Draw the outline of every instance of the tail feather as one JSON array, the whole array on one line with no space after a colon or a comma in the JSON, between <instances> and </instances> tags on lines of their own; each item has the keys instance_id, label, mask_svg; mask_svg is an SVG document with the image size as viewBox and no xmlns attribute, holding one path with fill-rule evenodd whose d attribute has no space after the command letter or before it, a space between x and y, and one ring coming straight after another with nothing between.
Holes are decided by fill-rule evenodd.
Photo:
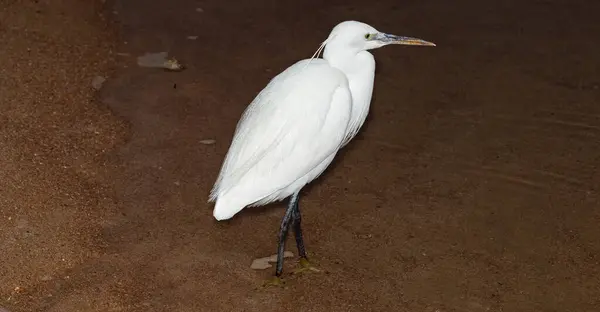
<instances>
[{"instance_id":1,"label":"tail feather","mask_svg":"<svg viewBox=\"0 0 600 312\"><path fill-rule=\"evenodd\" d=\"M240 211L245 208L246 204L238 199L233 198L226 196L219 196L216 200L215 206L213 211L213 215L215 219L219 221L226 220L231 218Z\"/></svg>"}]
</instances>

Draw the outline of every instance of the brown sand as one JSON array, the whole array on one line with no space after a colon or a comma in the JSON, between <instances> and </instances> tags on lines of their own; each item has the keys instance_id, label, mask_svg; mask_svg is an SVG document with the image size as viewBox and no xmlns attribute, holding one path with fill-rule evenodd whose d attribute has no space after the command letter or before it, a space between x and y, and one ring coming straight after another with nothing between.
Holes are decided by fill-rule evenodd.
<instances>
[{"instance_id":1,"label":"brown sand","mask_svg":"<svg viewBox=\"0 0 600 312\"><path fill-rule=\"evenodd\" d=\"M368 3L356 1L261 1L221 4L216 1L124 1L115 3L121 38L114 51L132 54L119 59L122 69L109 79L101 93L101 102L132 126L126 134L124 124L94 101L89 87L92 77L109 72L111 39L93 7L66 0L27 5L18 1L2 4L0 60L11 60L2 67L0 91L2 109L1 232L4 243L0 257L0 305L14 311L500 311L596 311L600 309L599 221L600 97L599 25L595 20L600 4L590 1L372 1ZM242 110L271 77L297 59L310 56L333 25L343 19L360 19L388 32L416 36L438 43L436 48L388 47L375 52L378 68L373 108L366 127L324 176L306 190L301 203L308 251L319 267L329 272L289 278L285 289L262 289L258 287L273 271L250 271L251 260L274 253L282 204L248 210L228 222L215 223L206 200ZM135 55L166 50L186 64L187 70L177 73L135 67ZM199 144L203 139L216 139L216 145ZM293 261L286 262L287 273L293 268Z\"/></svg>"},{"instance_id":2,"label":"brown sand","mask_svg":"<svg viewBox=\"0 0 600 312\"><path fill-rule=\"evenodd\" d=\"M76 1L4 1L0 6L0 58L3 64L0 68L1 123L0 128L0 234L1 240L0 265L0 306L11 306L13 311L31 311L30 307L42 305L53 300L49 291L29 292L40 287L69 287L69 271L101 255L105 244L99 235L114 207L112 196L101 177L106 170L105 157L125 135L125 127L108 109L95 103L91 81L97 75L108 76L113 62L110 52L115 41L98 15L99 7L91 3L83 4Z\"/></svg>"}]
</instances>

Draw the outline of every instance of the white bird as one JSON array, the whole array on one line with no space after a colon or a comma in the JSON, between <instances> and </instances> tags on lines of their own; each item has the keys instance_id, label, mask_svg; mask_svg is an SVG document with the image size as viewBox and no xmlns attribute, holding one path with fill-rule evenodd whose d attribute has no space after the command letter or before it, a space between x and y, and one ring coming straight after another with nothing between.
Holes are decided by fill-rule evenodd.
<instances>
[{"instance_id":1,"label":"white bird","mask_svg":"<svg viewBox=\"0 0 600 312\"><path fill-rule=\"evenodd\" d=\"M299 193L304 186L322 174L332 161L339 149L346 145L357 133L366 119L371 101L375 70L375 60L369 50L392 44L435 46L435 44L416 38L392 35L380 32L371 26L357 21L345 21L335 26L312 58L299 61L272 79L246 109L238 124L230 147L208 201L215 201L213 215L218 221L229 219L246 207L261 206L272 202L290 198L280 229L277 263L274 282L281 282L284 246L290 223L293 227L301 263L305 269L312 269L307 259L301 232L301 217L298 205ZM323 49L323 59L314 57Z\"/></svg>"}]
</instances>

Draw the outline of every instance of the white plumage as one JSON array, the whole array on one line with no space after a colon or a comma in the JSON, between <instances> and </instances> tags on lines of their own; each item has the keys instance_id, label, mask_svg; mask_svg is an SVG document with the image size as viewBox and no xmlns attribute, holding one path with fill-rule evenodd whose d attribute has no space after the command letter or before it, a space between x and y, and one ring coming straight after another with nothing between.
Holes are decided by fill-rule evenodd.
<instances>
[{"instance_id":1,"label":"white plumage","mask_svg":"<svg viewBox=\"0 0 600 312\"><path fill-rule=\"evenodd\" d=\"M233 140L209 199L216 202L212 215L218 220L229 219L246 207L262 205L290 197L289 204L281 224L277 260L275 284L279 284L283 268L283 255L285 242L289 228L293 227L299 255L304 269L311 269L306 255L301 228L301 217L298 203L300 190L307 184L322 174L332 161L339 150L355 136L363 124L368 113L372 95L375 70L374 56L367 51L390 44L425 45L434 46L429 42L414 38L385 34L366 24L354 21L346 21L337 25L317 51L316 56L324 47L323 58L302 60L291 66L271 80L246 109L236 128Z\"/></svg>"},{"instance_id":2,"label":"white plumage","mask_svg":"<svg viewBox=\"0 0 600 312\"><path fill-rule=\"evenodd\" d=\"M286 198L322 173L332 160L344 139L350 119L352 107L352 98L347 79L341 71L330 66L324 60L314 60L306 67L308 61L304 60L295 64L273 79L248 107L238 125L234 138L211 196L211 200L216 200L214 216L217 220L228 219L248 205L255 206Z\"/></svg>"},{"instance_id":3,"label":"white plumage","mask_svg":"<svg viewBox=\"0 0 600 312\"><path fill-rule=\"evenodd\" d=\"M347 21L339 24L334 28L319 50L324 47L323 58L301 60L288 68L270 81L247 108L237 126L233 140L209 199L216 202L213 214L217 220L229 219L247 206L258 206L287 198L320 175L332 161L339 149L353 138L364 123L369 110L373 87L375 68L375 60L367 50L390 44L434 45L419 39L385 34L366 24L354 21Z\"/></svg>"}]
</instances>

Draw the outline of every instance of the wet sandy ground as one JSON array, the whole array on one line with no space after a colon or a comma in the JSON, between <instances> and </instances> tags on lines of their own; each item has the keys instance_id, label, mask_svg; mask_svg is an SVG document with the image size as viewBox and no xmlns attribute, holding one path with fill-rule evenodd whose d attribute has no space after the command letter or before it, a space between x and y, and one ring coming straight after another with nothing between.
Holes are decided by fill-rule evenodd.
<instances>
[{"instance_id":1,"label":"wet sandy ground","mask_svg":"<svg viewBox=\"0 0 600 312\"><path fill-rule=\"evenodd\" d=\"M600 24L594 21L600 3L585 1L412 1L402 2L315 1L293 2L260 1L223 5L215 1L123 1L106 8L67 0L50 2L7 1L0 6L0 59L11 61L1 69L0 218L0 306L15 311L594 311L600 308L599 220L600 101ZM308 251L323 273L289 278L285 289L260 289L260 284L273 272L249 270L252 259L274 254L282 204L245 211L229 222L215 223L206 200L241 112L271 77L298 59L309 57L337 21L356 18L387 32L421 37L439 44L436 48L388 47L374 52L378 63L374 101L367 125L323 177L306 190L301 203ZM178 73L136 67L135 57L146 52L167 51L189 67ZM94 76L112 74L99 94L94 94L89 84ZM118 39L98 11L117 19ZM215 145L199 144L206 139L216 139ZM295 263L286 262L288 273Z\"/></svg>"}]
</instances>

